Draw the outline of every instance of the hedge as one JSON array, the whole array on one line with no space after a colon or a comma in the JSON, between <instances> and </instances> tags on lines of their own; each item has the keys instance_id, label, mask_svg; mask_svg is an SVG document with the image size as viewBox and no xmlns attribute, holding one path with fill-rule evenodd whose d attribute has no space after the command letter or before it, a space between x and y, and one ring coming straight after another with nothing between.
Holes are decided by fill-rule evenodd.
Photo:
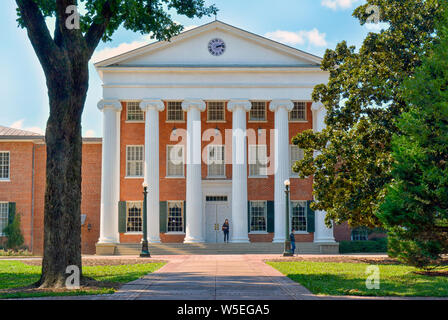
<instances>
[{"instance_id":1,"label":"hedge","mask_svg":"<svg viewBox=\"0 0 448 320\"><path fill-rule=\"evenodd\" d=\"M342 255L342 253L383 253L387 252L387 238L378 238L374 239L365 241L341 241L339 244L339 251Z\"/></svg>"}]
</instances>

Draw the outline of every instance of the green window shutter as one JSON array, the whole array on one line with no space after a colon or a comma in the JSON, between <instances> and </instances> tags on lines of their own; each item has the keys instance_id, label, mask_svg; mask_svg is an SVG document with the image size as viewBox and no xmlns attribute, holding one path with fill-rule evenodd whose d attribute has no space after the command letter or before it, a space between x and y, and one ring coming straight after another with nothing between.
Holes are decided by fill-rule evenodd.
<instances>
[{"instance_id":1,"label":"green window shutter","mask_svg":"<svg viewBox=\"0 0 448 320\"><path fill-rule=\"evenodd\" d=\"M248 232L249 234L251 230L250 229L251 225L250 227L250 215L251 203L252 202L248 201L247 212L248 228Z\"/></svg>"},{"instance_id":2,"label":"green window shutter","mask_svg":"<svg viewBox=\"0 0 448 320\"><path fill-rule=\"evenodd\" d=\"M160 222L160 233L166 233L167 231L167 207L168 209L167 202L165 201L161 201L160 204L160 210L159 208L160 216L159 220Z\"/></svg>"},{"instance_id":3,"label":"green window shutter","mask_svg":"<svg viewBox=\"0 0 448 320\"><path fill-rule=\"evenodd\" d=\"M308 202L307 200L307 232L313 233L314 231L315 233L315 212L310 208L310 204L314 201L309 200Z\"/></svg>"},{"instance_id":4,"label":"green window shutter","mask_svg":"<svg viewBox=\"0 0 448 320\"><path fill-rule=\"evenodd\" d=\"M119 219L118 224L118 232L121 233L126 233L127 229L127 223L126 202L124 201L120 201L119 204L118 208L119 212L118 219Z\"/></svg>"},{"instance_id":5,"label":"green window shutter","mask_svg":"<svg viewBox=\"0 0 448 320\"><path fill-rule=\"evenodd\" d=\"M182 231L186 232L186 201L184 201L184 213L183 218L184 230Z\"/></svg>"},{"instance_id":6,"label":"green window shutter","mask_svg":"<svg viewBox=\"0 0 448 320\"><path fill-rule=\"evenodd\" d=\"M274 211L274 201L267 201L267 230L269 233L273 233L274 231L275 212Z\"/></svg>"},{"instance_id":7,"label":"green window shutter","mask_svg":"<svg viewBox=\"0 0 448 320\"><path fill-rule=\"evenodd\" d=\"M14 202L9 202L8 209L8 225L13 223L15 217L16 211L16 203Z\"/></svg>"}]
</instances>

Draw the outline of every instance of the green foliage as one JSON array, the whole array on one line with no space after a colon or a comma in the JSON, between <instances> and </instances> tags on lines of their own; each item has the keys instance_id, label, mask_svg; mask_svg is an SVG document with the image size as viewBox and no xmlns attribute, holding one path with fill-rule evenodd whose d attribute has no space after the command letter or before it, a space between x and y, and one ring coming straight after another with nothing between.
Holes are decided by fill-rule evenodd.
<instances>
[{"instance_id":1,"label":"green foliage","mask_svg":"<svg viewBox=\"0 0 448 320\"><path fill-rule=\"evenodd\" d=\"M29 251L27 249L11 250L5 250L1 248L0 249L0 256L32 256L33 254Z\"/></svg>"},{"instance_id":2,"label":"green foliage","mask_svg":"<svg viewBox=\"0 0 448 320\"><path fill-rule=\"evenodd\" d=\"M207 7L204 0L98 0L78 0L81 15L80 20L81 32L85 34L95 24L99 25L107 22L107 26L102 37L103 41L109 41L114 32L121 26L128 30L145 34L150 34L151 38L155 38L161 40L167 40L183 30L183 26L175 22L169 12L169 11L192 18L196 17L209 16L217 12L217 8L213 5ZM38 5L43 17L48 18L57 16L57 5L55 0L34 0ZM17 12L19 25L25 27L20 10L18 8Z\"/></svg>"},{"instance_id":3,"label":"green foliage","mask_svg":"<svg viewBox=\"0 0 448 320\"><path fill-rule=\"evenodd\" d=\"M326 120L327 128L319 133L308 131L298 134L292 141L306 152L304 159L295 164L293 169L302 177L314 175L314 193L318 202L313 203L313 208L327 211L327 225L332 220L336 223L348 222L351 227L363 226L378 227L382 225L375 213L383 200L386 185L391 182L391 139L393 134L397 132L396 118L408 108L403 95L402 83L412 75L421 62L421 58L434 41L435 20L443 14L439 1L435 0L422 1L418 0L368 0L367 3L357 8L353 14L363 25L366 21L366 6L371 5L379 5L381 22L388 23L389 27L378 33L369 33L358 52L344 41L338 44L334 50L327 50L320 68L330 74L328 84L317 85L313 93L313 100L322 102L327 112ZM314 151L321 151L318 156L314 158Z\"/></svg>"},{"instance_id":4,"label":"green foliage","mask_svg":"<svg viewBox=\"0 0 448 320\"><path fill-rule=\"evenodd\" d=\"M379 217L386 227L390 231L391 243L390 253L401 260L421 268L438 263L441 259L442 254L448 253L448 229L446 225L448 217L448 58L448 16L440 22L434 47L418 69L412 78L405 82L403 87L410 110L402 115L398 122L401 134L393 136L392 147L394 160L392 174L393 180L388 189L384 203L381 207Z\"/></svg>"},{"instance_id":5,"label":"green foliage","mask_svg":"<svg viewBox=\"0 0 448 320\"><path fill-rule=\"evenodd\" d=\"M341 254L350 253L383 253L387 252L387 248L388 244L387 238L379 238L374 240L360 241L343 241L339 242L339 251Z\"/></svg>"},{"instance_id":6,"label":"green foliage","mask_svg":"<svg viewBox=\"0 0 448 320\"><path fill-rule=\"evenodd\" d=\"M448 277L420 275L415 273L417 271L414 267L399 265L379 265L380 277L380 289L370 289L366 288L366 279L369 275L365 273L369 265L364 263L338 263L301 261L299 262L268 262L268 264L275 268L294 281L298 282L310 290L313 294L328 295L385 296L404 296L427 297L448 297Z\"/></svg>"},{"instance_id":7,"label":"green foliage","mask_svg":"<svg viewBox=\"0 0 448 320\"><path fill-rule=\"evenodd\" d=\"M15 214L14 219L10 224L4 228L3 232L4 232L7 239L6 244L6 248L17 250L18 249L24 244L24 238L20 227L21 215L19 214Z\"/></svg>"}]
</instances>

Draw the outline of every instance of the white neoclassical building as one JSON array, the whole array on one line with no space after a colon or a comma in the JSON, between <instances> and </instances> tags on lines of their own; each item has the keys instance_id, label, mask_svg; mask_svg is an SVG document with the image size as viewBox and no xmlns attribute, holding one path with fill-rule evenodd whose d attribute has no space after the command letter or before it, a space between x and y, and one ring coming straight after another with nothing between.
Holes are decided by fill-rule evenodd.
<instances>
[{"instance_id":1,"label":"white neoclassical building","mask_svg":"<svg viewBox=\"0 0 448 320\"><path fill-rule=\"evenodd\" d=\"M312 200L312 178L300 179L291 169L294 162L302 157L302 151L292 144L291 139L299 132L306 130L323 130L325 110L321 104L312 101L311 94L315 85L328 82L328 74L320 69L321 58L218 21L179 34L169 42L157 42L94 64L103 82L103 99L97 105L103 116L103 138L100 236L97 247L106 248L125 243L140 243L142 230L142 183L148 184L148 238L150 243L214 243L223 241L221 226L226 218L230 222L230 241L234 243L283 242L286 235L286 201L284 181L289 179L291 186L289 224L295 229L297 241L319 244L330 247L335 243L332 229L325 226L325 212L313 212L309 205Z\"/></svg>"}]
</instances>

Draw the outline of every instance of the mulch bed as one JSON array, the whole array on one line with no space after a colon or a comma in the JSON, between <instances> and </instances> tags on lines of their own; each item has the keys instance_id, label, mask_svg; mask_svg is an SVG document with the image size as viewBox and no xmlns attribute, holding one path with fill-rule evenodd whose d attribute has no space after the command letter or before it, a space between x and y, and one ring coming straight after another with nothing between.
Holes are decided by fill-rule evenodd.
<instances>
[{"instance_id":1,"label":"mulch bed","mask_svg":"<svg viewBox=\"0 0 448 320\"><path fill-rule=\"evenodd\" d=\"M388 257L374 257L376 256L368 257L362 257L340 256L318 256L320 257L312 256L302 256L298 257L290 257L271 259L265 261L282 262L309 261L314 262L323 262L346 263L361 263L383 265L397 265L401 263L396 260Z\"/></svg>"},{"instance_id":2,"label":"mulch bed","mask_svg":"<svg viewBox=\"0 0 448 320\"><path fill-rule=\"evenodd\" d=\"M104 258L94 258L84 257L82 261L83 266L90 266L123 265L143 264L154 263L162 263L166 262L166 261L149 258L108 258L110 259ZM31 260L19 260L27 265L40 266L42 263L42 259L35 259Z\"/></svg>"}]
</instances>

